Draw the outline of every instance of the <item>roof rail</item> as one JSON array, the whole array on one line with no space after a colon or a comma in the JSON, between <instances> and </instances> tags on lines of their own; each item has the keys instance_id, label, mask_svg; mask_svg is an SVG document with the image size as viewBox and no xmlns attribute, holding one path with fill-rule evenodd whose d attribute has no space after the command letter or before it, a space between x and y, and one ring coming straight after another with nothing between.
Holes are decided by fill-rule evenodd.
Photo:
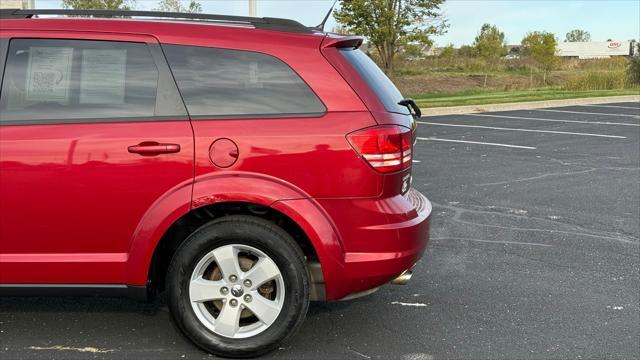
<instances>
[{"instance_id":1,"label":"roof rail","mask_svg":"<svg viewBox=\"0 0 640 360\"><path fill-rule=\"evenodd\" d=\"M40 15L84 16L99 17L138 17L161 18L196 20L200 20L216 22L224 24L245 25L250 25L257 29L273 30L290 32L309 33L314 31L310 28L305 26L295 20L266 17L249 17L225 15L192 13L165 12L155 11L121 10L86 10L64 9L0 9L0 19L25 19Z\"/></svg>"}]
</instances>

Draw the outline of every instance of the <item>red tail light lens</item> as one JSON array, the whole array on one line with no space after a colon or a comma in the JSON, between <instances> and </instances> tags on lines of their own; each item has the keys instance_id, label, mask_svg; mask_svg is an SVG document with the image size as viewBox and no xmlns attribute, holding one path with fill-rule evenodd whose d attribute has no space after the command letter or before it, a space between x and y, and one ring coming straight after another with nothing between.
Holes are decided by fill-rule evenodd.
<instances>
[{"instance_id":1,"label":"red tail light lens","mask_svg":"<svg viewBox=\"0 0 640 360\"><path fill-rule=\"evenodd\" d=\"M410 129L400 126L378 126L357 131L347 135L347 139L362 158L372 167L376 170L383 173L391 173L411 167L412 159L412 149L413 137Z\"/></svg>"}]
</instances>

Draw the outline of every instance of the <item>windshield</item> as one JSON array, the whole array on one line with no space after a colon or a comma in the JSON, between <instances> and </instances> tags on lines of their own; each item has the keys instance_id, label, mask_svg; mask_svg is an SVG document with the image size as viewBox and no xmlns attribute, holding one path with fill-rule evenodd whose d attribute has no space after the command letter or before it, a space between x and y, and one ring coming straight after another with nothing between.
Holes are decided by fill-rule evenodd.
<instances>
[{"instance_id":1,"label":"windshield","mask_svg":"<svg viewBox=\"0 0 640 360\"><path fill-rule=\"evenodd\" d=\"M383 104L387 111L402 114L410 114L408 108L397 103L403 99L402 95L393 83L379 67L375 63L372 59L360 50L351 48L339 49L343 55L351 64L368 84Z\"/></svg>"}]
</instances>

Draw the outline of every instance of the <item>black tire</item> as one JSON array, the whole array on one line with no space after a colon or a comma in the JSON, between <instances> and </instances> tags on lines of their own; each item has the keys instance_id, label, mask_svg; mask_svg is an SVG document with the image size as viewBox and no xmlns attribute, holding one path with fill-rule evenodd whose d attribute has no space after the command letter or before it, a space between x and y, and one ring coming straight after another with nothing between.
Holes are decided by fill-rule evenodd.
<instances>
[{"instance_id":1,"label":"black tire","mask_svg":"<svg viewBox=\"0 0 640 360\"><path fill-rule=\"evenodd\" d=\"M177 250L172 259L167 276L167 299L174 322L191 341L206 351L219 356L239 358L259 356L275 349L294 334L302 324L307 313L309 302L309 281L305 266L304 255L290 235L273 223L256 217L238 215L225 217L211 221L193 232ZM262 251L276 263L282 275L286 294L281 312L271 326L262 332L249 338L237 339L224 337L211 331L201 323L192 309L189 294L190 277L197 263L212 250L228 244L239 244L248 245Z\"/></svg>"}]
</instances>

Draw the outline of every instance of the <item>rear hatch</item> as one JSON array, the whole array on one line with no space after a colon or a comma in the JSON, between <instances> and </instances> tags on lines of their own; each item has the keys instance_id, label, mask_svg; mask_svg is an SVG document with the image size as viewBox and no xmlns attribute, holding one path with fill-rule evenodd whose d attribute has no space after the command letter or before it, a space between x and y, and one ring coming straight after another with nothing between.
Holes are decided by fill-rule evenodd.
<instances>
[{"instance_id":1,"label":"rear hatch","mask_svg":"<svg viewBox=\"0 0 640 360\"><path fill-rule=\"evenodd\" d=\"M361 51L359 47L362 43L362 38L354 37L334 37L330 35L324 39L322 46L323 54L361 98L379 125L371 128L363 129L347 135L347 138L355 150L375 171L385 174L385 190L383 195L404 194L409 190L411 179L411 169L416 126L416 118L420 115L420 111L410 99L405 99L395 85L367 54Z\"/></svg>"}]
</instances>

